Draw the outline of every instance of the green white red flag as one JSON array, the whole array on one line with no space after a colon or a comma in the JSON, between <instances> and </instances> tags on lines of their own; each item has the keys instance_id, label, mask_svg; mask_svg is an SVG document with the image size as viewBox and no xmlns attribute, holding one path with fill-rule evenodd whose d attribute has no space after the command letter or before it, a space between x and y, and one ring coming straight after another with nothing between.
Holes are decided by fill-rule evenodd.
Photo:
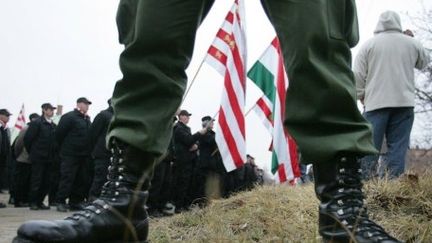
<instances>
[{"instance_id":1,"label":"green white red flag","mask_svg":"<svg viewBox=\"0 0 432 243\"><path fill-rule=\"evenodd\" d=\"M288 78L283 64L283 60L278 39L276 37L257 62L252 67L247 74L250 79L261 89L264 94L256 103L254 110L261 119L272 136L272 162L271 169L272 173L277 175L276 178L279 183L287 181L291 181L300 176L300 171L298 165L298 156L295 142L289 134L283 124L285 113L285 107L286 91L288 87Z\"/></svg>"}]
</instances>

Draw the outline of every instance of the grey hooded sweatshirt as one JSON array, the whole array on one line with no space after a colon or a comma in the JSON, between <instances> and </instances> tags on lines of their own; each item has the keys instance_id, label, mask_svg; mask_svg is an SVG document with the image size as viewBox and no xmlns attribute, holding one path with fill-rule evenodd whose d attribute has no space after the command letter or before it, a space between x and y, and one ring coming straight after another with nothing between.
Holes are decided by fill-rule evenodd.
<instances>
[{"instance_id":1,"label":"grey hooded sweatshirt","mask_svg":"<svg viewBox=\"0 0 432 243\"><path fill-rule=\"evenodd\" d=\"M382 13L374 33L374 37L364 43L356 57L353 69L356 81L357 97L360 100L364 100L365 111L371 111L382 108L399 107L414 107L415 90L414 75L414 68L421 69L425 68L429 61L429 57L425 48L417 41L413 38L402 33L401 23L399 15L392 11L387 11Z\"/></svg>"}]
</instances>

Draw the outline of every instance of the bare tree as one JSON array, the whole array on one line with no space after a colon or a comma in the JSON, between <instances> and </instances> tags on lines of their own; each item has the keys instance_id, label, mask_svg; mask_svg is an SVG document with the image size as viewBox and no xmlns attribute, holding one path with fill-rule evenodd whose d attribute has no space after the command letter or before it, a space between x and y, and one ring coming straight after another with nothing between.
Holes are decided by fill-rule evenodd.
<instances>
[{"instance_id":1,"label":"bare tree","mask_svg":"<svg viewBox=\"0 0 432 243\"><path fill-rule=\"evenodd\" d=\"M430 61L425 69L416 72L416 87L415 91L416 97L416 105L415 110L418 129L421 131L419 136L413 137L412 140L414 146L428 149L432 147L432 61ZM426 6L422 0L419 1L422 6L422 10L414 15L407 13L406 15L415 27L414 31L416 40L419 40L428 51L430 56L432 57L432 5Z\"/></svg>"},{"instance_id":2,"label":"bare tree","mask_svg":"<svg viewBox=\"0 0 432 243\"><path fill-rule=\"evenodd\" d=\"M416 113L427 113L432 112L432 61L430 61L426 68L421 71L417 72L416 81ZM426 7L422 0L421 3L423 7L423 10L415 16L408 15L411 21L416 28L415 33L417 39L420 40L425 47L428 51L430 56L432 56L432 24L432 9Z\"/></svg>"}]
</instances>

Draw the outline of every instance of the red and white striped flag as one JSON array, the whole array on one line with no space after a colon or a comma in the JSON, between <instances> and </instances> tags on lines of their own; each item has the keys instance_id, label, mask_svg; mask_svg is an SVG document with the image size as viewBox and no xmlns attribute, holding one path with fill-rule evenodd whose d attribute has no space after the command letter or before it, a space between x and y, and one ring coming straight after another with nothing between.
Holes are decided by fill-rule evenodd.
<instances>
[{"instance_id":1,"label":"red and white striped flag","mask_svg":"<svg viewBox=\"0 0 432 243\"><path fill-rule=\"evenodd\" d=\"M270 134L273 134L273 102L268 99L266 95L263 95L256 103L253 107L254 112L256 113L261 120L263 124L266 128Z\"/></svg>"},{"instance_id":2,"label":"red and white striped flag","mask_svg":"<svg viewBox=\"0 0 432 243\"><path fill-rule=\"evenodd\" d=\"M246 162L245 122L244 110L245 102L246 76L245 64L246 56L246 43L243 23L244 15L242 1L236 0L226 17L222 26L217 33L216 37L209 49L206 58L206 62L218 71L224 78L224 90L223 88L221 103L217 125L216 141L223 160L224 166L228 172L240 167Z\"/></svg>"},{"instance_id":3,"label":"red and white striped flag","mask_svg":"<svg viewBox=\"0 0 432 243\"><path fill-rule=\"evenodd\" d=\"M288 80L285 69L283 64L283 60L278 39L276 37L260 58L248 72L248 77L263 91L264 95L257 102L254 110L261 119L266 127L272 135L272 172L277 175L276 180L281 183L287 181L291 181L300 176L298 164L298 158L296 144L283 125L285 114L285 107L286 91L288 87Z\"/></svg>"},{"instance_id":4,"label":"red and white striped flag","mask_svg":"<svg viewBox=\"0 0 432 243\"><path fill-rule=\"evenodd\" d=\"M24 104L23 104L20 111L16 121L15 126L14 126L17 131L18 131L22 130L25 126L26 125L25 114Z\"/></svg>"}]
</instances>

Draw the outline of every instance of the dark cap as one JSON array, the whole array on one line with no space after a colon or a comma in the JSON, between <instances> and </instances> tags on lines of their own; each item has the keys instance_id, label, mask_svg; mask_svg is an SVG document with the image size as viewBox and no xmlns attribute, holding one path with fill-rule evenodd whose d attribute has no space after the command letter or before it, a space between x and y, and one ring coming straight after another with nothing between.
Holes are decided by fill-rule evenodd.
<instances>
[{"instance_id":1,"label":"dark cap","mask_svg":"<svg viewBox=\"0 0 432 243\"><path fill-rule=\"evenodd\" d=\"M214 119L210 116L205 116L204 117L203 116L201 120L202 122L209 121L215 121L215 119Z\"/></svg>"},{"instance_id":2,"label":"dark cap","mask_svg":"<svg viewBox=\"0 0 432 243\"><path fill-rule=\"evenodd\" d=\"M45 103L41 105L41 108L44 109L52 109L53 110L57 108L53 106L49 103Z\"/></svg>"},{"instance_id":3,"label":"dark cap","mask_svg":"<svg viewBox=\"0 0 432 243\"><path fill-rule=\"evenodd\" d=\"M185 110L181 110L178 115L179 116L183 115L186 116L191 116L192 114Z\"/></svg>"},{"instance_id":4,"label":"dark cap","mask_svg":"<svg viewBox=\"0 0 432 243\"><path fill-rule=\"evenodd\" d=\"M0 109L0 115L4 115L10 117L8 116L13 115L6 109Z\"/></svg>"},{"instance_id":5,"label":"dark cap","mask_svg":"<svg viewBox=\"0 0 432 243\"><path fill-rule=\"evenodd\" d=\"M88 100L88 99L84 97L81 97L77 99L77 103L85 103L91 105L92 103L92 102Z\"/></svg>"},{"instance_id":6,"label":"dark cap","mask_svg":"<svg viewBox=\"0 0 432 243\"><path fill-rule=\"evenodd\" d=\"M29 115L29 120L32 121L32 120L40 117L40 115L36 113L33 113Z\"/></svg>"}]
</instances>

